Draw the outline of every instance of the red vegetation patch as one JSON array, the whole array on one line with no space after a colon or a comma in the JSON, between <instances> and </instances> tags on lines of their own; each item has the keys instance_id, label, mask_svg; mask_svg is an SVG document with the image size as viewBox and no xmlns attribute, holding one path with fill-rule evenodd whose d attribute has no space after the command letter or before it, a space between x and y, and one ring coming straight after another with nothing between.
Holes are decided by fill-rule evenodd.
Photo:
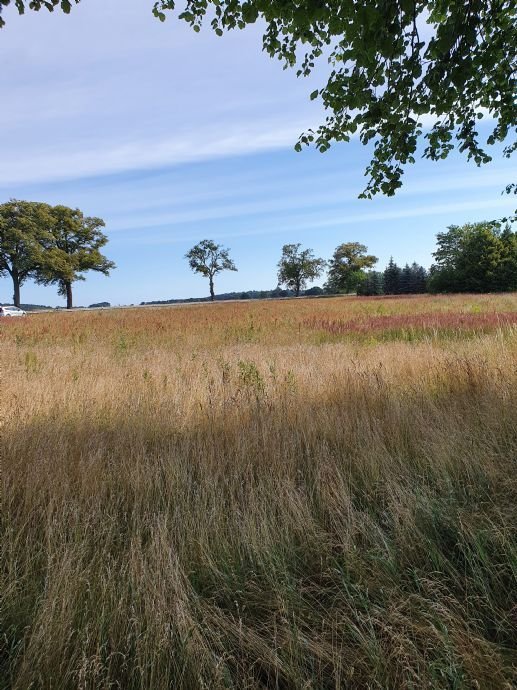
<instances>
[{"instance_id":1,"label":"red vegetation patch","mask_svg":"<svg viewBox=\"0 0 517 690\"><path fill-rule=\"evenodd\" d=\"M317 330L322 330L334 335L343 335L348 333L367 334L374 332L389 331L468 331L483 332L492 331L502 327L517 325L517 312L491 312L474 314L449 312L447 313L398 314L359 317L346 320L340 319L336 320L316 318L307 319L303 322L305 326Z\"/></svg>"}]
</instances>

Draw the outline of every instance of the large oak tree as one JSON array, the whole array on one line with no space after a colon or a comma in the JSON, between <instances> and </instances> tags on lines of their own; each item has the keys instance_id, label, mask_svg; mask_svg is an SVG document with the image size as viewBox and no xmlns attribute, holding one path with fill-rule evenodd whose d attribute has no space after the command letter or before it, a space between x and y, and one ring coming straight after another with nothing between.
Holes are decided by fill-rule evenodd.
<instances>
[{"instance_id":1,"label":"large oak tree","mask_svg":"<svg viewBox=\"0 0 517 690\"><path fill-rule=\"evenodd\" d=\"M373 145L372 159L367 168L368 182L362 196L369 197L379 192L392 196L400 185L405 165L412 162L419 153L433 160L444 159L456 146L478 165L490 161L487 145L505 142L504 155L509 156L517 149L517 142L511 141L517 120L516 86L517 4L510 0L182 0L178 15L198 32L205 22L220 36L227 30L240 29L259 21L263 29L263 49L302 76L310 74L319 60L329 61L327 82L312 93L310 98L320 98L329 115L320 127L301 136L296 148L312 143L321 151L326 151L333 142L347 141L356 134L362 143ZM61 7L67 13L80 0L13 0L18 10ZM176 6L175 0L154 0L153 12L162 22ZM490 133L484 142L478 132L478 120L486 119L492 124ZM12 0L0 0L0 5L9 5Z\"/></svg>"},{"instance_id":2,"label":"large oak tree","mask_svg":"<svg viewBox=\"0 0 517 690\"><path fill-rule=\"evenodd\" d=\"M83 273L91 270L108 275L110 270L116 265L99 251L109 240L101 230L105 225L104 221L100 218L84 216L80 209L73 209L61 205L52 207L52 222L49 228L49 232L44 242L44 247L36 277L37 281L43 284L57 284L59 293L67 298L67 310L73 307L72 285L76 281L85 279Z\"/></svg>"}]
</instances>

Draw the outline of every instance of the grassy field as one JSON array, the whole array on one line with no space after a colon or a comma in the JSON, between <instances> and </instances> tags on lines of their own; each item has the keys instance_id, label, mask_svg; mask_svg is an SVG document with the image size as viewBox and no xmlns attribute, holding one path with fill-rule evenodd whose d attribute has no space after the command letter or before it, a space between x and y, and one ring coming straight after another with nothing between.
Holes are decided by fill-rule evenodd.
<instances>
[{"instance_id":1,"label":"grassy field","mask_svg":"<svg viewBox=\"0 0 517 690\"><path fill-rule=\"evenodd\" d=\"M517 294L494 296L314 299L33 315L0 324L1 391L0 689L256 689L511 689L517 681L515 644L517 587Z\"/></svg>"}]
</instances>

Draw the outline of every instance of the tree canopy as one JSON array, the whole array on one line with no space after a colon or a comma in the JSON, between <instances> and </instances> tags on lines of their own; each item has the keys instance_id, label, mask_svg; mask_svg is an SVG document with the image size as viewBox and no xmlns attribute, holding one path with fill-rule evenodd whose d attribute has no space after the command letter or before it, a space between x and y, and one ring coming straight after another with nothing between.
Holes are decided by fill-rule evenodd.
<instances>
[{"instance_id":1,"label":"tree canopy","mask_svg":"<svg viewBox=\"0 0 517 690\"><path fill-rule=\"evenodd\" d=\"M41 259L43 248L42 241L48 237L48 229L51 223L51 208L47 204L13 199L0 205L0 275L7 274L11 277L13 284L13 302L15 306L20 307L20 288L29 277L34 277Z\"/></svg>"},{"instance_id":2,"label":"tree canopy","mask_svg":"<svg viewBox=\"0 0 517 690\"><path fill-rule=\"evenodd\" d=\"M72 283L84 279L83 273L92 269L107 275L115 265L99 251L109 241L100 229L105 225L101 218L85 217L79 209L73 209L60 205L54 207L44 203L24 201L12 199L0 205L0 276L7 273L13 281L13 303L20 307L20 288L27 279L32 278L41 284L59 284L59 293L67 297L67 308L72 308Z\"/></svg>"},{"instance_id":3,"label":"tree canopy","mask_svg":"<svg viewBox=\"0 0 517 690\"><path fill-rule=\"evenodd\" d=\"M335 142L349 141L356 134L363 144L373 144L372 159L366 170L368 182L362 196L369 197L380 192L392 196L401 185L404 168L420 153L419 144L423 136L423 156L433 160L444 159L456 146L478 165L490 161L487 145L505 142L504 155L509 157L517 148L517 142L508 139L514 135L517 118L516 86L517 4L512 0L362 0L291 0L186 0L177 14L197 32L206 22L217 35L258 22L264 27L263 49L272 57L297 70L299 76L309 76L318 61L328 61L329 67L326 84L312 92L311 99L320 98L328 114L320 126L301 135L296 148L313 143L323 153ZM13 0L18 11L61 8L66 13L81 0ZM176 6L175 0L154 0L153 12L162 22ZM480 139L477 122L484 118L492 124L487 140ZM0 0L0 5L9 5L12 0Z\"/></svg>"},{"instance_id":4,"label":"tree canopy","mask_svg":"<svg viewBox=\"0 0 517 690\"><path fill-rule=\"evenodd\" d=\"M361 243L355 242L349 242L339 245L335 250L332 258L329 263L329 269L327 285L327 289L333 292L344 292L349 293L357 289L359 285L366 277L365 269L372 268L377 261L377 257L367 254L367 247Z\"/></svg>"},{"instance_id":5,"label":"tree canopy","mask_svg":"<svg viewBox=\"0 0 517 690\"><path fill-rule=\"evenodd\" d=\"M51 208L52 221L47 234L43 241L43 247L36 273L36 281L42 284L57 284L59 293L67 298L67 308L72 308L73 304L72 291L72 285L75 281L84 280L83 272L92 270L107 275L115 266L114 262L108 260L99 250L107 243L108 239L101 229L105 224L101 218L84 216L80 210L59 205Z\"/></svg>"},{"instance_id":6,"label":"tree canopy","mask_svg":"<svg viewBox=\"0 0 517 690\"><path fill-rule=\"evenodd\" d=\"M437 249L434 255L436 263L431 269L430 288L436 292L483 292L513 290L517 290L517 234L508 225L502 230L500 225L491 222L468 223L462 226L450 225L446 232L437 234Z\"/></svg>"}]
</instances>

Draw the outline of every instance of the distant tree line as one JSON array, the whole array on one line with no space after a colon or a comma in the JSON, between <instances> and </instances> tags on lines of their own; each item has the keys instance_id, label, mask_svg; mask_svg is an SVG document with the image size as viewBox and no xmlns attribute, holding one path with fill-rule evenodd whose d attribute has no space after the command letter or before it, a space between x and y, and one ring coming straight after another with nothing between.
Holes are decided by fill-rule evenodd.
<instances>
[{"instance_id":1,"label":"distant tree line","mask_svg":"<svg viewBox=\"0 0 517 690\"><path fill-rule=\"evenodd\" d=\"M30 278L43 285L57 284L59 294L66 297L67 308L73 308L72 286L75 281L84 280L84 273L91 270L108 275L115 265L99 251L107 242L107 238L101 230L105 224L101 218L84 216L80 209L72 209L62 205L52 206L44 203L13 200L0 205L0 275L9 275L13 285L13 303L19 307L21 303L21 287Z\"/></svg>"},{"instance_id":2,"label":"distant tree line","mask_svg":"<svg viewBox=\"0 0 517 690\"><path fill-rule=\"evenodd\" d=\"M329 261L315 256L314 251L297 243L284 245L277 267L278 287L274 290L219 294L216 299L254 299L305 295L356 294L365 296L419 294L430 292L481 292L517 290L517 234L508 224L503 228L498 222L481 222L460 226L449 226L446 232L437 234L437 250L433 254L435 262L429 270L415 262L399 267L392 256L383 272L372 269L379 260L376 256L369 254L366 245L356 242L349 242L338 245ZM204 240L189 251L186 256L192 269L210 280L210 299L215 299L214 276L224 270L237 270L226 249L210 240ZM325 286L307 289L307 284L314 281L324 273L328 269Z\"/></svg>"},{"instance_id":3,"label":"distant tree line","mask_svg":"<svg viewBox=\"0 0 517 690\"><path fill-rule=\"evenodd\" d=\"M276 288L267 290L234 291L215 294L214 298L216 301L249 300L273 299L295 297L295 291L288 289L284 289L278 286ZM209 295L205 297L175 298L164 300L141 301L140 305L151 305L184 304L213 301ZM314 286L300 291L300 296L312 297L323 296L329 296L321 286Z\"/></svg>"},{"instance_id":4,"label":"distant tree line","mask_svg":"<svg viewBox=\"0 0 517 690\"><path fill-rule=\"evenodd\" d=\"M451 225L446 232L437 234L437 250L432 254L436 262L427 270L416 262L399 267L392 257L383 271L372 270L378 258L367 253L367 246L356 242L350 242L338 246L328 263L328 278L323 291L328 294L389 295L420 294L428 292L488 292L517 290L517 234L508 224L504 226L497 222L478 222L461 226Z\"/></svg>"},{"instance_id":5,"label":"distant tree line","mask_svg":"<svg viewBox=\"0 0 517 690\"><path fill-rule=\"evenodd\" d=\"M340 243L329 260L315 256L313 249L304 247L299 243L284 244L277 268L278 285L274 290L223 293L217 299L256 299L278 297L344 294L356 294L365 296L419 294L427 292L484 292L517 290L517 232L497 222L478 222L460 226L452 225L437 235L437 249L433 254L435 262L428 271L416 262L401 267L391 258L383 271L374 270L379 258L369 253L367 247L359 242ZM9 275L13 281L13 303L20 307L20 288L29 277L41 285L57 284L59 294L66 296L67 309L73 307L72 286L75 281L84 279L84 273L91 270L107 275L114 266L99 250L108 242L101 229L105 225L103 219L84 216L80 210L34 202L12 200L0 205L0 275ZM209 280L209 300L216 300L215 279L222 271L238 271L228 249L206 238L190 249L185 256L192 270ZM308 284L320 277L327 269L327 279L323 287L306 288ZM168 300L147 303L161 304L202 300Z\"/></svg>"}]
</instances>

